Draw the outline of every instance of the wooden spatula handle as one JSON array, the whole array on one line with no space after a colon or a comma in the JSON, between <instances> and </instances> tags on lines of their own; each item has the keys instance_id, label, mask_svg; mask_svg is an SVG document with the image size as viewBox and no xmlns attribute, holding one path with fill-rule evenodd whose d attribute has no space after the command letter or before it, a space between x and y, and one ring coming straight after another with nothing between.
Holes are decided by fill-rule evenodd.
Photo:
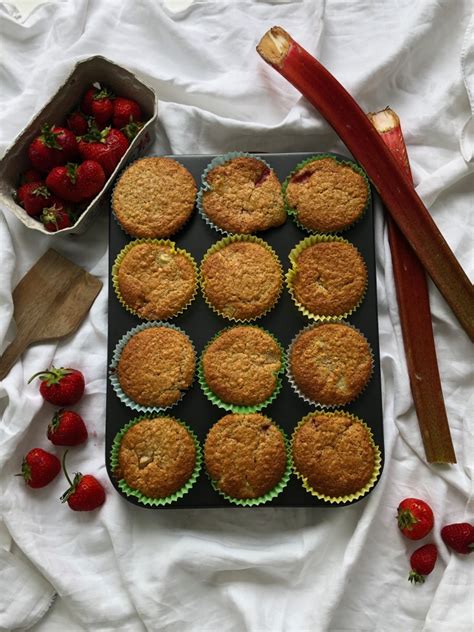
<instances>
[{"instance_id":1,"label":"wooden spatula handle","mask_svg":"<svg viewBox=\"0 0 474 632\"><path fill-rule=\"evenodd\" d=\"M4 353L0 358L0 380L2 380L8 373L15 362L31 342L29 338L19 336L8 346Z\"/></svg>"}]
</instances>

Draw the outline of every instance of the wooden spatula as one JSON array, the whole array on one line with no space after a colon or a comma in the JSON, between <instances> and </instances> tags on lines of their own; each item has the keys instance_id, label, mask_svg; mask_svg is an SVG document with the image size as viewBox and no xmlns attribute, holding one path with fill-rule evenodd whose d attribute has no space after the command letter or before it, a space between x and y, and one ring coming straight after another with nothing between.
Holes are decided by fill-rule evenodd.
<instances>
[{"instance_id":1,"label":"wooden spatula","mask_svg":"<svg viewBox=\"0 0 474 632\"><path fill-rule=\"evenodd\" d=\"M32 343L61 338L73 333L79 326L89 310L102 286L101 281L50 248L21 280L13 292L14 316L17 327L17 335L0 359L0 379L4 378L12 366L26 348Z\"/></svg>"}]
</instances>

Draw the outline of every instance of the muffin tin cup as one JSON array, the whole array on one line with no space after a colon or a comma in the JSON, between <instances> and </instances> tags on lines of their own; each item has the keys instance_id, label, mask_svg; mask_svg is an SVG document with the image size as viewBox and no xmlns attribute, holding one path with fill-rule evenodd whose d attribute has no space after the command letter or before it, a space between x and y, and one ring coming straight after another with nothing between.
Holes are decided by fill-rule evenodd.
<instances>
[{"instance_id":1,"label":"muffin tin cup","mask_svg":"<svg viewBox=\"0 0 474 632\"><path fill-rule=\"evenodd\" d=\"M364 216L371 203L371 190L368 178L364 170L355 162L348 159L343 160L331 153L323 153L311 157L297 164L285 180L282 186L282 190L287 214L292 218L300 229L311 234L318 234L322 232L333 234L337 234L353 228ZM342 229L318 231L305 226L299 221L297 212L288 202L286 193L288 185L292 176L307 164L316 160L326 159L324 158L330 158L339 163L350 167L364 178L367 186L368 195L366 205L358 218L353 222Z\"/></svg>"},{"instance_id":2,"label":"muffin tin cup","mask_svg":"<svg viewBox=\"0 0 474 632\"><path fill-rule=\"evenodd\" d=\"M177 228L172 232L166 235L151 237L142 237L131 233L124 228L115 213L113 201L114 197L115 189L125 171L126 171L136 163L145 158L161 158L169 156L147 155L131 162L116 176L110 197L110 204L111 214L122 231L127 235L135 239L168 239L179 233L190 221L194 212L194 207L186 220ZM174 156L169 158L179 164L188 171L190 171ZM198 186L197 182L195 186Z\"/></svg>"},{"instance_id":3,"label":"muffin tin cup","mask_svg":"<svg viewBox=\"0 0 474 632\"><path fill-rule=\"evenodd\" d=\"M276 305L280 299L283 291L284 283L283 269L279 257L270 245L264 239L251 235L240 234L242 235L231 235L224 238L212 245L203 256L200 266L198 280L203 298L207 306L219 316L229 321L240 324L252 323L269 313ZM205 291L205 283L202 272L203 265L207 257L228 245L237 242L247 242L259 244L272 254L278 264L280 272L281 280L280 290L273 304L260 314L254 317L244 319L227 316L220 311L209 301Z\"/></svg>"},{"instance_id":4,"label":"muffin tin cup","mask_svg":"<svg viewBox=\"0 0 474 632\"><path fill-rule=\"evenodd\" d=\"M357 400L366 389L372 378L374 370L374 358L372 348L363 333L356 327L345 321L339 321L336 323L311 323L299 331L292 340L289 345L286 354L286 374L290 385L295 393L308 404L312 405L324 410L329 410L337 408L341 406L345 406ZM291 373L291 354L293 346L299 336L304 332L325 324L341 324L351 328L361 335L367 342L371 358L371 372L364 387L352 398L346 402L333 404L326 404L309 398L302 392L296 383Z\"/></svg>"},{"instance_id":5,"label":"muffin tin cup","mask_svg":"<svg viewBox=\"0 0 474 632\"><path fill-rule=\"evenodd\" d=\"M195 285L193 293L189 301L171 315L166 318L161 318L162 321L167 321L180 315L190 306L196 297L199 281L199 274L196 262L189 252L176 246L176 243L168 239L139 238L130 242L120 251L115 260L112 270L112 283L117 297L121 305L128 311L142 320L151 320L143 317L129 305L126 303L121 294L118 281L118 275L120 267L125 256L136 245L145 243L150 244L169 246L173 253L179 253L186 257L192 265L195 273Z\"/></svg>"},{"instance_id":6,"label":"muffin tin cup","mask_svg":"<svg viewBox=\"0 0 474 632\"><path fill-rule=\"evenodd\" d=\"M293 286L293 282L298 271L298 265L297 261L298 257L306 248L318 243L340 242L352 245L349 241L337 235L319 234L314 234L305 238L296 245L289 254L289 258L291 263L291 267L287 272L285 276L286 285L290 295L294 303L300 312L306 317L312 320L323 323L338 322L346 319L357 310L363 301L367 290L368 282L368 278L366 273L365 286L358 302L349 310L339 315L328 315L316 314L308 310L297 298L294 292ZM367 267L364 260L364 265L367 273Z\"/></svg>"},{"instance_id":7,"label":"muffin tin cup","mask_svg":"<svg viewBox=\"0 0 474 632\"><path fill-rule=\"evenodd\" d=\"M231 235L238 234L231 231L226 230L216 225L207 215L203 207L202 200L204 192L211 190L211 188L207 181L207 177L210 171L216 167L221 166L233 159L242 157L247 158L252 158L260 161L268 168L273 171L273 168L263 159L258 155L242 152L234 151L215 157L208 165L201 176L202 185L198 192L196 204L200 215L207 225L218 232L224 235Z\"/></svg>"},{"instance_id":8,"label":"muffin tin cup","mask_svg":"<svg viewBox=\"0 0 474 632\"><path fill-rule=\"evenodd\" d=\"M193 487L199 476L202 465L202 449L197 437L187 424L180 420L173 417L173 419L182 425L190 434L194 442L196 449L196 458L195 467L191 476L183 487L170 496L159 498L149 498L136 489L132 488L122 478L118 482L118 487L125 495L134 497L142 504L149 507L156 507L168 505L179 500ZM135 424L145 419L151 419L145 415L133 419L123 427L115 437L113 441L110 457L111 472L115 472L119 464L119 451L122 440L126 432Z\"/></svg>"},{"instance_id":9,"label":"muffin tin cup","mask_svg":"<svg viewBox=\"0 0 474 632\"><path fill-rule=\"evenodd\" d=\"M264 495L257 498L243 499L234 498L219 489L216 482L212 479L206 469L206 472L214 490L221 496L234 505L241 507L256 507L270 502L282 492L288 484L293 468L293 463L291 453L291 444L282 428L280 428L272 419L268 418L271 422L281 433L284 439L287 458L287 466L281 479L275 487Z\"/></svg>"},{"instance_id":10,"label":"muffin tin cup","mask_svg":"<svg viewBox=\"0 0 474 632\"><path fill-rule=\"evenodd\" d=\"M282 388L282 378L286 368L285 350L275 336L267 330L261 327L258 328L271 336L278 346L281 354L281 366L276 375L277 382L274 390L270 396L259 404L248 406L232 404L221 400L212 390L208 385L205 379L203 365L203 357L210 344L214 342L217 338L225 332L234 327L228 327L219 331L206 345L201 354L198 364L198 381L203 392L209 400L215 405L229 412L246 414L259 412L275 400Z\"/></svg>"},{"instance_id":11,"label":"muffin tin cup","mask_svg":"<svg viewBox=\"0 0 474 632\"><path fill-rule=\"evenodd\" d=\"M367 494L375 485L380 475L381 469L381 453L379 447L375 442L371 428L360 418L352 414L342 410L338 410L330 412L324 412L324 414L330 416L343 415L353 420L362 424L368 432L371 443L374 449L374 469L370 479L364 487L354 493L342 496L330 496L317 491L309 483L307 479L297 469L293 460L292 462L292 468L295 475L302 484L305 490L318 499L333 504L338 504L352 502L361 498ZM299 421L294 430L291 437L290 449L291 455L294 440L298 429L311 417L319 412L317 410L306 415Z\"/></svg>"},{"instance_id":12,"label":"muffin tin cup","mask_svg":"<svg viewBox=\"0 0 474 632\"><path fill-rule=\"evenodd\" d=\"M183 399L185 392L183 392L178 400L167 406L146 406L133 401L122 389L116 371L122 351L129 340L137 333L151 327L165 327L173 329L185 335L192 347L196 361L197 359L197 354L192 340L184 330L171 323L160 321L150 321L141 324L128 331L118 342L113 353L112 360L109 369L109 380L119 400L132 410L145 413L160 413L166 411L175 406ZM194 381L194 376L187 390L188 392Z\"/></svg>"}]
</instances>

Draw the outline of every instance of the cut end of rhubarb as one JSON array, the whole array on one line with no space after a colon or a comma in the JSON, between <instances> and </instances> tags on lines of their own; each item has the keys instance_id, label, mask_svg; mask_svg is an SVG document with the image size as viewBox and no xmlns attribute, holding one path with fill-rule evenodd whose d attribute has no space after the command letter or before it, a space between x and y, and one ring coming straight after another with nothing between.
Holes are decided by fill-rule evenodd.
<instances>
[{"instance_id":1,"label":"cut end of rhubarb","mask_svg":"<svg viewBox=\"0 0 474 632\"><path fill-rule=\"evenodd\" d=\"M400 122L399 118L395 112L388 107L378 112L372 112L368 113L368 116L376 130L380 133L386 132L396 128L400 126Z\"/></svg>"},{"instance_id":2,"label":"cut end of rhubarb","mask_svg":"<svg viewBox=\"0 0 474 632\"><path fill-rule=\"evenodd\" d=\"M291 41L291 37L285 30L278 26L275 26L265 33L257 46L257 51L266 62L276 67L280 66L286 55L290 47Z\"/></svg>"}]
</instances>

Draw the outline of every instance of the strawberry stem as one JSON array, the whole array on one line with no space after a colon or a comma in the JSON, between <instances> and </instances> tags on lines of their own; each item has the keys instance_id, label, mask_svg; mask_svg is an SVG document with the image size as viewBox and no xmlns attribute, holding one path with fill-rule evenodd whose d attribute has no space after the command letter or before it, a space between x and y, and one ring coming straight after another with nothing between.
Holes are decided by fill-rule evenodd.
<instances>
[{"instance_id":1,"label":"strawberry stem","mask_svg":"<svg viewBox=\"0 0 474 632\"><path fill-rule=\"evenodd\" d=\"M408 580L409 581L416 584L419 583L424 583L425 581L425 577L417 572L413 570L409 573Z\"/></svg>"},{"instance_id":2,"label":"strawberry stem","mask_svg":"<svg viewBox=\"0 0 474 632\"><path fill-rule=\"evenodd\" d=\"M68 474L66 467L66 457L69 450L65 450L65 451L62 458L62 467L66 478L69 484L70 488L74 487L73 486L73 484Z\"/></svg>"}]
</instances>

